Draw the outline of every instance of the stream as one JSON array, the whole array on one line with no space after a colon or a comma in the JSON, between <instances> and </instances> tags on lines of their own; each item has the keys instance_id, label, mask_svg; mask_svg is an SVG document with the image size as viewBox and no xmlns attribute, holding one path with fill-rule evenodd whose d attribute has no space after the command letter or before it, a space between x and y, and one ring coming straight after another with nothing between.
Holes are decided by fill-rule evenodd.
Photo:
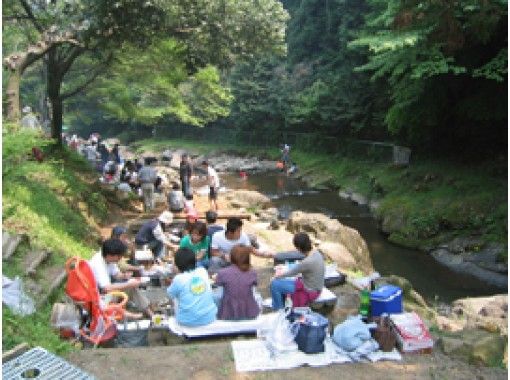
<instances>
[{"instance_id":1,"label":"stream","mask_svg":"<svg viewBox=\"0 0 510 380\"><path fill-rule=\"evenodd\" d=\"M491 295L501 293L501 290L478 280L471 276L454 272L436 262L431 256L424 252L397 246L387 241L383 235L378 231L377 224L367 207L357 205L351 201L340 198L335 191L318 191L311 189L302 181L279 173L251 174L247 180L242 180L234 174L222 174L222 184L229 188L252 190L260 192L271 198L274 206L278 208L280 217L286 220L291 212L297 210L322 213L332 218L336 218L343 224L358 230L367 243L375 269L383 276L393 274L404 277L409 280L415 289L429 302L450 302L459 298Z\"/></svg>"}]
</instances>

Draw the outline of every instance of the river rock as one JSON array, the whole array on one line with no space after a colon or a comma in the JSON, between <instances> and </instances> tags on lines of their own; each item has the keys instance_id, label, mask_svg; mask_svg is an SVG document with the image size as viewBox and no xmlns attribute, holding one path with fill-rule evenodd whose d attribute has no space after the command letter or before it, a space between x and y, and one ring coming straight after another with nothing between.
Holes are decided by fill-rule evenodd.
<instances>
[{"instance_id":1,"label":"river rock","mask_svg":"<svg viewBox=\"0 0 510 380\"><path fill-rule=\"evenodd\" d=\"M399 209L395 209L390 212L385 214L380 221L380 228L382 232L388 235L395 232L400 231L405 227L405 219L403 213L398 210Z\"/></svg>"},{"instance_id":2,"label":"river rock","mask_svg":"<svg viewBox=\"0 0 510 380\"><path fill-rule=\"evenodd\" d=\"M451 333L449 337L444 336L439 339L438 344L442 351L446 354L470 363L480 365L496 365L502 362L505 349L506 338L495 334L491 334L480 330L465 330L455 333Z\"/></svg>"},{"instance_id":3,"label":"river rock","mask_svg":"<svg viewBox=\"0 0 510 380\"><path fill-rule=\"evenodd\" d=\"M370 200L368 204L368 207L371 213L374 214L375 214L378 209L379 209L380 205L380 201L376 200Z\"/></svg>"},{"instance_id":4,"label":"river rock","mask_svg":"<svg viewBox=\"0 0 510 380\"><path fill-rule=\"evenodd\" d=\"M498 331L504 334L507 334L508 308L508 295L504 294L505 295L497 295L489 297L480 297L466 298L457 300L452 303L452 311L453 313L466 319L468 326L480 328L489 331L494 332Z\"/></svg>"},{"instance_id":5,"label":"river rock","mask_svg":"<svg viewBox=\"0 0 510 380\"><path fill-rule=\"evenodd\" d=\"M455 271L472 275L483 281L503 289L507 289L508 283L508 277L505 275L485 269L472 262L466 261L462 255L458 254L452 254L447 248L439 248L432 251L431 254L435 260Z\"/></svg>"},{"instance_id":6,"label":"river rock","mask_svg":"<svg viewBox=\"0 0 510 380\"><path fill-rule=\"evenodd\" d=\"M353 194L349 191L340 190L338 193L338 196L341 198L345 200L347 200L351 199L351 194Z\"/></svg>"},{"instance_id":7,"label":"river rock","mask_svg":"<svg viewBox=\"0 0 510 380\"><path fill-rule=\"evenodd\" d=\"M463 330L466 326L466 320L460 319L454 319L439 315L438 314L435 318L435 322L437 326L440 330L451 332L455 332Z\"/></svg>"},{"instance_id":8,"label":"river rock","mask_svg":"<svg viewBox=\"0 0 510 380\"><path fill-rule=\"evenodd\" d=\"M256 211L255 214L259 221L266 222L270 222L279 220L278 219L278 209L274 207L269 208Z\"/></svg>"},{"instance_id":9,"label":"river rock","mask_svg":"<svg viewBox=\"0 0 510 380\"><path fill-rule=\"evenodd\" d=\"M359 205L361 205L363 206L368 204L368 201L366 197L358 193L353 193L351 196L351 200Z\"/></svg>"},{"instance_id":10,"label":"river rock","mask_svg":"<svg viewBox=\"0 0 510 380\"><path fill-rule=\"evenodd\" d=\"M480 239L471 237L457 237L451 241L448 245L448 249L451 253L458 254L468 251L476 250L484 244Z\"/></svg>"},{"instance_id":11,"label":"river rock","mask_svg":"<svg viewBox=\"0 0 510 380\"><path fill-rule=\"evenodd\" d=\"M322 242L317 246L318 250L322 252L326 257L338 264L340 269L351 269L355 270L358 269L356 261L352 255L345 246L339 243L329 242Z\"/></svg>"},{"instance_id":12,"label":"river rock","mask_svg":"<svg viewBox=\"0 0 510 380\"><path fill-rule=\"evenodd\" d=\"M260 172L276 170L276 162L268 160L261 160L255 157L237 157L221 154L223 155L213 156L208 158L209 163L219 172L237 172L241 171L250 172Z\"/></svg>"},{"instance_id":13,"label":"river rock","mask_svg":"<svg viewBox=\"0 0 510 380\"><path fill-rule=\"evenodd\" d=\"M367 273L373 272L373 267L368 248L366 243L357 230L346 226L342 224L336 219L332 219L320 213L306 213L299 211L291 212L287 225L287 230L293 233L302 232L312 233L319 240L335 242L339 243L345 247L355 260L358 268Z\"/></svg>"},{"instance_id":14,"label":"river rock","mask_svg":"<svg viewBox=\"0 0 510 380\"><path fill-rule=\"evenodd\" d=\"M155 169L157 170L158 174L162 176L162 177L166 177L167 182L170 183L173 181L179 183L180 185L180 180L178 172L170 167L162 166L156 166Z\"/></svg>"},{"instance_id":15,"label":"river rock","mask_svg":"<svg viewBox=\"0 0 510 380\"><path fill-rule=\"evenodd\" d=\"M236 190L230 192L225 195L225 199L234 207L255 208L263 208L267 207L271 203L270 199L266 196L262 194L255 191L245 190Z\"/></svg>"}]
</instances>

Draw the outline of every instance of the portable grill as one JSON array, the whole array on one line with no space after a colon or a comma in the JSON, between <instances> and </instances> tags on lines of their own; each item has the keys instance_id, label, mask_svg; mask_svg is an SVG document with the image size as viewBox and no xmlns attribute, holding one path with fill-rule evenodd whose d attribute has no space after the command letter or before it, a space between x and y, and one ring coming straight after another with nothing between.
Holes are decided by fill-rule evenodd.
<instances>
[{"instance_id":1,"label":"portable grill","mask_svg":"<svg viewBox=\"0 0 510 380\"><path fill-rule=\"evenodd\" d=\"M2 364L2 378L6 380L43 379L71 379L94 380L95 378L87 373L40 347L36 347L19 356Z\"/></svg>"}]
</instances>

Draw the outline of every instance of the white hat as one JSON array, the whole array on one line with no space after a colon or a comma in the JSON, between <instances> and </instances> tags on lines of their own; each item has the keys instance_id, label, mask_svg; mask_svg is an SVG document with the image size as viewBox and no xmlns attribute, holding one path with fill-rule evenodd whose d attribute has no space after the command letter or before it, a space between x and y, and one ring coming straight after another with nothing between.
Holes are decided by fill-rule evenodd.
<instances>
[{"instance_id":1,"label":"white hat","mask_svg":"<svg viewBox=\"0 0 510 380\"><path fill-rule=\"evenodd\" d=\"M31 111L31 107L29 106L25 106L24 108L23 106L22 112L25 113L30 113Z\"/></svg>"},{"instance_id":2,"label":"white hat","mask_svg":"<svg viewBox=\"0 0 510 380\"><path fill-rule=\"evenodd\" d=\"M161 213L158 218L159 221L165 224L169 224L172 223L173 219L173 214L169 211L165 211Z\"/></svg>"}]
</instances>

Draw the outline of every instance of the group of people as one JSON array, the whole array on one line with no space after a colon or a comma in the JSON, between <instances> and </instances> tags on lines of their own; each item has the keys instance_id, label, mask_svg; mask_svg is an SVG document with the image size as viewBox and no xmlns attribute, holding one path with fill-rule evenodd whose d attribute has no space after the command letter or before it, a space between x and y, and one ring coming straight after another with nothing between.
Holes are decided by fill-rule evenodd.
<instances>
[{"instance_id":1,"label":"group of people","mask_svg":"<svg viewBox=\"0 0 510 380\"><path fill-rule=\"evenodd\" d=\"M172 260L175 275L167 289L167 296L175 302L175 316L179 324L190 326L206 325L217 319L228 320L241 320L257 318L262 308L257 290L257 274L251 265L251 255L272 259L273 253L255 248L249 236L242 231L243 221L237 217L229 218L224 226L217 224L217 213L211 210L206 213L206 223L197 219L187 221L179 241L173 241L168 233L174 219L171 211L164 211L156 218L142 225L134 240L133 250L145 246L151 249L158 261ZM294 306L305 306L314 301L319 295L324 285L324 261L321 254L313 250L311 241L307 233L296 233L293 239L294 247L306 256L303 261L291 267L277 267L270 284L270 290L273 310L284 308L286 297L291 297ZM132 276L138 267L125 263L123 257L128 249L126 230L117 226L112 233L112 237L104 242L101 250L89 261L99 286L103 291L124 290L147 317L152 315L149 302L139 289L141 282Z\"/></svg>"},{"instance_id":2,"label":"group of people","mask_svg":"<svg viewBox=\"0 0 510 380\"><path fill-rule=\"evenodd\" d=\"M205 221L200 220L194 204L191 183L193 168L188 155L182 154L179 169L180 184L175 181L168 195L168 209L142 225L131 243L128 238L126 228L115 227L110 238L103 242L102 249L89 262L101 292L121 290L126 292L142 314L133 313L127 315L135 318L143 315L151 317L153 313L148 300L140 290L141 283L137 275L140 268L133 255L135 251L141 249L150 250L156 264L172 260L175 274L167 289L167 296L175 301L175 316L178 323L190 326L198 326L210 323L216 319L239 320L256 318L261 312L261 298L257 291L257 274L251 266L251 255L272 259L273 253L262 250L242 229L243 221L236 217L229 218L224 226L217 223L219 176L212 166L206 161L201 162L202 169L206 173L209 192L210 210L205 213ZM297 233L292 240L295 248L306 256L303 261L291 267L277 267L270 284L270 289L273 310L282 309L288 296L295 306L306 306L318 297L324 285L324 260L320 253L312 250L312 244L307 233ZM146 159L143 165L128 160L120 172L120 180L132 189L139 187L144 200L144 210L154 209L154 192L158 185L158 175L153 165L154 160ZM172 212L186 212L186 223L177 230ZM108 153L118 158L118 146ZM130 262L125 261L127 252L131 252ZM95 146L99 142L91 140L89 147Z\"/></svg>"}]
</instances>

